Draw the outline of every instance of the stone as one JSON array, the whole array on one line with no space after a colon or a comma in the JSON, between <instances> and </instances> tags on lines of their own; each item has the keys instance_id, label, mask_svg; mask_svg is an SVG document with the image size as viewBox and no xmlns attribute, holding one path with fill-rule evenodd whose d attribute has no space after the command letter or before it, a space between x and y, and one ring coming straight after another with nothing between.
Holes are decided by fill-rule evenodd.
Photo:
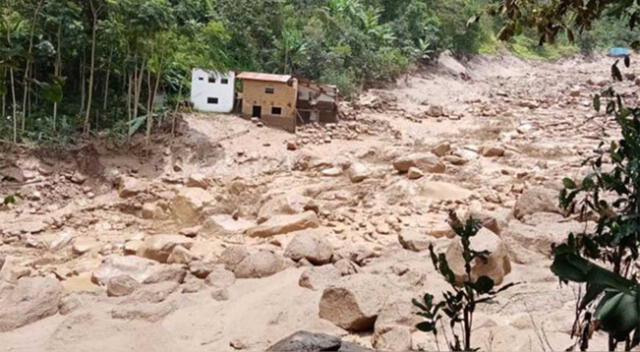
<instances>
[{"instance_id":1,"label":"stone","mask_svg":"<svg viewBox=\"0 0 640 352\"><path fill-rule=\"evenodd\" d=\"M414 228L408 228L402 230L398 236L399 242L403 248L412 251L416 252L420 252L428 249L432 242L431 238L422 232Z\"/></svg>"},{"instance_id":2,"label":"stone","mask_svg":"<svg viewBox=\"0 0 640 352\"><path fill-rule=\"evenodd\" d=\"M237 266L233 271L237 278L257 278L268 277L285 269L286 264L283 258L272 252L265 250L259 250L258 252L252 253L245 257Z\"/></svg>"},{"instance_id":3,"label":"stone","mask_svg":"<svg viewBox=\"0 0 640 352\"><path fill-rule=\"evenodd\" d=\"M229 300L230 296L229 292L227 288L219 288L217 289L216 289L211 292L211 296L214 300L219 301L225 301Z\"/></svg>"},{"instance_id":4,"label":"stone","mask_svg":"<svg viewBox=\"0 0 640 352\"><path fill-rule=\"evenodd\" d=\"M194 174L189 175L185 183L187 187L192 187L205 189L205 190L209 187L209 183L207 178L203 175L198 173L194 173Z\"/></svg>"},{"instance_id":5,"label":"stone","mask_svg":"<svg viewBox=\"0 0 640 352\"><path fill-rule=\"evenodd\" d=\"M91 281L97 285L106 286L111 278L122 275L128 275L140 283L152 283L166 280L171 281L180 281L184 279L186 272L181 265L165 265L149 259L135 256L124 256L112 255L105 258L101 264L92 274Z\"/></svg>"},{"instance_id":6,"label":"stone","mask_svg":"<svg viewBox=\"0 0 640 352\"><path fill-rule=\"evenodd\" d=\"M63 231L57 235L56 236L51 242L49 245L49 249L54 252L59 250L63 248L69 244L73 239L73 233L67 231Z\"/></svg>"},{"instance_id":7,"label":"stone","mask_svg":"<svg viewBox=\"0 0 640 352\"><path fill-rule=\"evenodd\" d=\"M167 259L167 263L172 264L189 264L195 257L189 250L179 244L178 246L174 247L171 253Z\"/></svg>"},{"instance_id":8,"label":"stone","mask_svg":"<svg viewBox=\"0 0 640 352\"><path fill-rule=\"evenodd\" d=\"M217 264L210 262L206 262L199 260L194 260L189 263L189 272L196 277L200 279L204 279L215 269Z\"/></svg>"},{"instance_id":9,"label":"stone","mask_svg":"<svg viewBox=\"0 0 640 352\"><path fill-rule=\"evenodd\" d=\"M357 264L348 259L344 258L338 260L333 264L343 277L344 276L351 275L360 272L359 267Z\"/></svg>"},{"instance_id":10,"label":"stone","mask_svg":"<svg viewBox=\"0 0 640 352\"><path fill-rule=\"evenodd\" d=\"M287 144L287 150L292 151L294 151L298 149L298 148L297 144L293 141L288 141Z\"/></svg>"},{"instance_id":11,"label":"stone","mask_svg":"<svg viewBox=\"0 0 640 352\"><path fill-rule=\"evenodd\" d=\"M226 269L231 271L235 271L236 267L250 254L246 247L238 246L234 246L226 249L221 253L220 258L220 262L225 265Z\"/></svg>"},{"instance_id":12,"label":"stone","mask_svg":"<svg viewBox=\"0 0 640 352\"><path fill-rule=\"evenodd\" d=\"M393 165L395 169L401 173L407 173L412 166L426 173L444 173L446 170L446 166L441 162L437 156L431 153L415 153L404 156L402 156L394 160Z\"/></svg>"},{"instance_id":13,"label":"stone","mask_svg":"<svg viewBox=\"0 0 640 352\"><path fill-rule=\"evenodd\" d=\"M481 148L480 152L482 156L487 157L501 157L505 155L505 151L503 147L492 145L494 146L485 146Z\"/></svg>"},{"instance_id":14,"label":"stone","mask_svg":"<svg viewBox=\"0 0 640 352\"><path fill-rule=\"evenodd\" d=\"M545 212L562 214L562 212L558 205L559 193L551 189L540 187L534 187L525 190L515 203L513 210L513 214L517 219L521 219L525 216L540 212Z\"/></svg>"},{"instance_id":15,"label":"stone","mask_svg":"<svg viewBox=\"0 0 640 352\"><path fill-rule=\"evenodd\" d=\"M0 283L0 322L0 332L7 332L56 314L59 310L59 306L63 293L63 287L58 280L51 278L46 278L38 277L36 278L22 278L18 280L15 286L4 286Z\"/></svg>"},{"instance_id":16,"label":"stone","mask_svg":"<svg viewBox=\"0 0 640 352\"><path fill-rule=\"evenodd\" d=\"M165 302L160 304L147 303L116 306L111 312L111 316L113 319L132 320L140 320L150 322L157 322L178 309L178 305L174 302Z\"/></svg>"},{"instance_id":17,"label":"stone","mask_svg":"<svg viewBox=\"0 0 640 352\"><path fill-rule=\"evenodd\" d=\"M136 195L145 191L148 186L134 178L130 177L124 177L120 180L119 195L122 198L130 198Z\"/></svg>"},{"instance_id":18,"label":"stone","mask_svg":"<svg viewBox=\"0 0 640 352\"><path fill-rule=\"evenodd\" d=\"M284 234L309 228L316 228L320 226L319 220L315 212L311 211L307 211L303 213L292 215L277 215L272 217L264 223L246 230L246 235L253 237L268 237L280 234Z\"/></svg>"},{"instance_id":19,"label":"stone","mask_svg":"<svg viewBox=\"0 0 640 352\"><path fill-rule=\"evenodd\" d=\"M78 237L73 240L72 249L73 253L77 255L82 255L90 251L97 246L97 242L94 239L85 237Z\"/></svg>"},{"instance_id":20,"label":"stone","mask_svg":"<svg viewBox=\"0 0 640 352\"><path fill-rule=\"evenodd\" d=\"M22 260L18 257L10 255L5 255L4 258L2 267L0 267L0 286L4 280L4 282L15 284L19 279L30 275L31 269L25 265L24 260Z\"/></svg>"},{"instance_id":21,"label":"stone","mask_svg":"<svg viewBox=\"0 0 640 352\"><path fill-rule=\"evenodd\" d=\"M248 229L256 225L255 223L246 219L239 218L229 214L218 214L209 217L202 226L202 232L212 237L228 237L241 234Z\"/></svg>"},{"instance_id":22,"label":"stone","mask_svg":"<svg viewBox=\"0 0 640 352\"><path fill-rule=\"evenodd\" d=\"M205 283L209 286L220 288L226 288L233 285L235 282L236 278L233 272L228 270L222 265L216 265L210 273L206 276Z\"/></svg>"},{"instance_id":23,"label":"stone","mask_svg":"<svg viewBox=\"0 0 640 352\"><path fill-rule=\"evenodd\" d=\"M341 168L337 167L333 167L331 168L325 169L321 171L321 175L327 177L337 177L342 175L343 174L343 170Z\"/></svg>"},{"instance_id":24,"label":"stone","mask_svg":"<svg viewBox=\"0 0 640 352\"><path fill-rule=\"evenodd\" d=\"M136 255L137 252L138 254L138 250L142 247L144 242L141 240L134 239L136 240L130 240L126 242L125 242L124 246L123 251L125 255Z\"/></svg>"},{"instance_id":25,"label":"stone","mask_svg":"<svg viewBox=\"0 0 640 352\"><path fill-rule=\"evenodd\" d=\"M273 345L266 350L268 352L310 352L333 351L339 351L342 343L340 338L324 334L314 333L303 331L299 331L284 338Z\"/></svg>"},{"instance_id":26,"label":"stone","mask_svg":"<svg viewBox=\"0 0 640 352\"><path fill-rule=\"evenodd\" d=\"M504 241L496 234L485 228L481 228L477 234L471 238L471 248L476 251L489 251L490 255L486 260L481 258L476 258L472 264L471 279L475 282L480 276L487 276L493 280L495 285L501 285L506 275L511 272L511 266L508 248ZM462 245L460 241L456 239L450 243L445 254L449 266L456 276L456 282L461 283L466 280L466 276L462 254Z\"/></svg>"},{"instance_id":27,"label":"stone","mask_svg":"<svg viewBox=\"0 0 640 352\"><path fill-rule=\"evenodd\" d=\"M201 188L193 187L186 187L179 190L177 194L171 202L171 211L175 218L185 225L195 225L200 223L204 215L202 212L205 207L215 202L214 196L209 192Z\"/></svg>"},{"instance_id":28,"label":"stone","mask_svg":"<svg viewBox=\"0 0 640 352\"><path fill-rule=\"evenodd\" d=\"M423 176L424 178L424 173L419 169L415 167L410 167L412 168L409 168L407 175L408 178L413 180L422 178Z\"/></svg>"},{"instance_id":29,"label":"stone","mask_svg":"<svg viewBox=\"0 0 640 352\"><path fill-rule=\"evenodd\" d=\"M319 305L319 314L320 318L327 320L344 329L352 332L369 331L373 329L375 321L381 308L386 300L393 291L391 284L384 276L369 274L356 274L343 277L334 284L324 290Z\"/></svg>"},{"instance_id":30,"label":"stone","mask_svg":"<svg viewBox=\"0 0 640 352\"><path fill-rule=\"evenodd\" d=\"M352 163L347 172L350 180L354 183L358 183L363 181L371 175L370 169L365 165L361 163Z\"/></svg>"},{"instance_id":31,"label":"stone","mask_svg":"<svg viewBox=\"0 0 640 352\"><path fill-rule=\"evenodd\" d=\"M115 297L119 297L126 296L132 293L139 287L140 287L140 283L130 276L128 275L119 275L111 278L107 284L107 292L108 296Z\"/></svg>"},{"instance_id":32,"label":"stone","mask_svg":"<svg viewBox=\"0 0 640 352\"><path fill-rule=\"evenodd\" d=\"M172 294L177 291L179 284L176 282L165 281L152 284L148 284L141 287L124 299L123 304L127 304L134 303L138 304L147 303L158 303L163 302Z\"/></svg>"},{"instance_id":33,"label":"stone","mask_svg":"<svg viewBox=\"0 0 640 352\"><path fill-rule=\"evenodd\" d=\"M283 194L275 195L263 203L258 212L258 223L262 223L267 220L277 215L291 215L303 213L307 205L311 203L312 199L293 192Z\"/></svg>"},{"instance_id":34,"label":"stone","mask_svg":"<svg viewBox=\"0 0 640 352\"><path fill-rule=\"evenodd\" d=\"M324 266L312 267L307 268L301 275L299 281L299 286L307 288L316 291L324 289L338 280L342 277L341 271L333 265L322 265Z\"/></svg>"},{"instance_id":35,"label":"stone","mask_svg":"<svg viewBox=\"0 0 640 352\"><path fill-rule=\"evenodd\" d=\"M163 220L168 218L168 215L163 208L158 205L160 204L154 203L145 203L142 207L141 214L140 214L143 219L150 219Z\"/></svg>"},{"instance_id":36,"label":"stone","mask_svg":"<svg viewBox=\"0 0 640 352\"><path fill-rule=\"evenodd\" d=\"M450 144L447 142L442 142L437 145L431 149L431 152L435 155L439 157L443 157L449 154L450 154L452 149Z\"/></svg>"},{"instance_id":37,"label":"stone","mask_svg":"<svg viewBox=\"0 0 640 352\"><path fill-rule=\"evenodd\" d=\"M440 117L445 115L443 107L439 105L429 105L425 113L427 116L436 117Z\"/></svg>"},{"instance_id":38,"label":"stone","mask_svg":"<svg viewBox=\"0 0 640 352\"><path fill-rule=\"evenodd\" d=\"M419 310L412 303L413 296L409 293L400 293L402 294L395 295L385 302L385 303L381 309L375 323L375 332L389 326L401 326L410 328L412 331L416 329L415 326L422 321L422 318L416 314Z\"/></svg>"},{"instance_id":39,"label":"stone","mask_svg":"<svg viewBox=\"0 0 640 352\"><path fill-rule=\"evenodd\" d=\"M411 350L412 344L412 338L410 329L408 327L398 326L388 326L375 330L372 340L372 344L375 349L380 351L397 352L402 352Z\"/></svg>"},{"instance_id":40,"label":"stone","mask_svg":"<svg viewBox=\"0 0 640 352\"><path fill-rule=\"evenodd\" d=\"M137 251L137 255L146 258L155 260L162 263L166 263L174 248L180 246L186 249L190 249L193 244L193 240L185 236L177 235L150 235L145 238L143 243Z\"/></svg>"},{"instance_id":41,"label":"stone","mask_svg":"<svg viewBox=\"0 0 640 352\"><path fill-rule=\"evenodd\" d=\"M302 259L306 259L313 264L320 265L330 263L333 255L333 247L327 238L330 232L325 229L318 228L296 232L293 238L285 249L284 256L292 259L295 261L299 261Z\"/></svg>"}]
</instances>

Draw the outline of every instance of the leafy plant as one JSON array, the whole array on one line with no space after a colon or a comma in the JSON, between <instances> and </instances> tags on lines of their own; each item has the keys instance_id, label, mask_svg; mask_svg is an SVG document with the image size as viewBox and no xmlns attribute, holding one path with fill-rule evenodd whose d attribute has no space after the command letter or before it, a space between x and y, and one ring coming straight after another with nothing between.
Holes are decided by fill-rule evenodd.
<instances>
[{"instance_id":1,"label":"leafy plant","mask_svg":"<svg viewBox=\"0 0 640 352\"><path fill-rule=\"evenodd\" d=\"M620 342L625 342L625 349L629 350L640 343L640 298L636 281L635 263L639 257L640 229L640 108L631 108L624 105L622 97L609 88L601 95L596 95L593 100L594 109L602 110L602 98L607 99L606 113L611 115L621 130L621 140L608 143L601 143L593 155L583 163L591 166L591 173L579 182L566 177L560 197L561 205L565 208L578 211L584 219L595 218L595 228L581 233L571 233L566 242L556 249L553 271L562 281L586 283L587 289L578 307L578 318L586 322L593 320L593 324L582 324L582 331L574 331L580 338L580 344L583 349L588 348L588 340L591 330L602 330L609 334L609 349L614 351ZM614 80L623 80L617 61L611 69ZM585 258L601 261L610 267L611 271L597 267ZM629 67L630 60L625 57L624 64Z\"/></svg>"},{"instance_id":2,"label":"leafy plant","mask_svg":"<svg viewBox=\"0 0 640 352\"><path fill-rule=\"evenodd\" d=\"M462 253L465 271L463 281L456 280L456 276L450 267L444 253L436 254L432 244L429 249L432 261L436 269L445 279L449 283L451 290L443 292L443 300L435 302L433 295L426 293L420 301L413 299L413 304L421 310L417 314L425 319L415 327L422 331L433 333L437 341L438 331L438 324L444 316L448 317L452 339L446 338L451 351L476 351L480 349L472 347L472 329L474 313L478 304L491 302L499 293L512 287L515 283L508 284L499 288L495 287L494 281L489 276L481 276L474 281L472 277L472 266L475 260L486 260L490 254L488 251L477 251L471 248L471 240L482 227L479 222L471 218L463 224L454 212L450 212L449 223L462 244Z\"/></svg>"}]
</instances>

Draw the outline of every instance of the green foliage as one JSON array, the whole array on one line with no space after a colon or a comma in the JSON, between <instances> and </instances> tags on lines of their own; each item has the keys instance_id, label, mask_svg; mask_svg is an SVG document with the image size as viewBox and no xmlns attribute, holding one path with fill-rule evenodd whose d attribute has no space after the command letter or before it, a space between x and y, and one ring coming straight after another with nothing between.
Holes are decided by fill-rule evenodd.
<instances>
[{"instance_id":1,"label":"green foliage","mask_svg":"<svg viewBox=\"0 0 640 352\"><path fill-rule=\"evenodd\" d=\"M471 238L477 234L481 227L478 221L470 218L463 225L454 212L451 212L449 223L461 242L465 271L464 277L460 283L450 267L445 255L435 253L432 244L429 249L432 261L435 268L445 279L449 283L451 290L443 292L443 300L438 302L434 301L434 296L430 294L425 294L421 301L413 299L413 304L420 310L417 314L425 319L415 327L421 331L434 333L437 340L438 330L437 324L444 317L442 313L448 317L451 334L453 339L448 339L450 351L478 351L479 348L472 348L472 331L473 315L478 304L490 302L501 292L516 284L509 284L496 289L493 279L486 276L481 276L474 281L471 276L473 263L477 260L486 260L491 253L484 251L477 251L471 248Z\"/></svg>"}]
</instances>

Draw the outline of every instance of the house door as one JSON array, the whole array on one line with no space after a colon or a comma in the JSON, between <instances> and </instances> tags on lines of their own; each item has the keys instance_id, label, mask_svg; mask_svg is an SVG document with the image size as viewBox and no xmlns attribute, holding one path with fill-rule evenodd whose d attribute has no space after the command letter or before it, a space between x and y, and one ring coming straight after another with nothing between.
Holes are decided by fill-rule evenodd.
<instances>
[{"instance_id":1,"label":"house door","mask_svg":"<svg viewBox=\"0 0 640 352\"><path fill-rule=\"evenodd\" d=\"M253 106L252 113L252 117L256 117L261 118L261 106Z\"/></svg>"}]
</instances>

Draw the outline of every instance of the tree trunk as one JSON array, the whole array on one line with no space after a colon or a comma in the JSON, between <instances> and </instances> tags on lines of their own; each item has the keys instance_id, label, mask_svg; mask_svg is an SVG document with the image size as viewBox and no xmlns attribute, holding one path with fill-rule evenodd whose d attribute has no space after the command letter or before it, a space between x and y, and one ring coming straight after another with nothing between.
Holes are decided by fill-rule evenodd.
<instances>
[{"instance_id":1,"label":"tree trunk","mask_svg":"<svg viewBox=\"0 0 640 352\"><path fill-rule=\"evenodd\" d=\"M92 104L94 78L95 70L95 59L96 43L97 21L97 12L91 1L92 14L93 18L92 29L91 52L90 63L89 83L88 87L87 106L85 112L84 127L84 131L85 135L89 133L90 129L90 116Z\"/></svg>"},{"instance_id":2,"label":"tree trunk","mask_svg":"<svg viewBox=\"0 0 640 352\"><path fill-rule=\"evenodd\" d=\"M62 23L60 23L58 28L57 41L57 50L56 61L54 67L54 77L61 77L61 69L62 63L61 54L62 46L61 48L62 27ZM53 129L55 133L57 129L57 122L58 102L54 102L53 111Z\"/></svg>"},{"instance_id":3,"label":"tree trunk","mask_svg":"<svg viewBox=\"0 0 640 352\"><path fill-rule=\"evenodd\" d=\"M27 54L27 58L25 66L25 71L23 81L23 97L22 114L21 129L23 133L25 129L27 115L27 111L28 95L30 91L30 83L31 69L32 65L31 63L31 59L33 48L33 40L35 35L35 31L37 20L38 15L43 4L44 0L40 0L35 11L32 19L32 23L30 32L29 37L29 42Z\"/></svg>"},{"instance_id":4,"label":"tree trunk","mask_svg":"<svg viewBox=\"0 0 640 352\"><path fill-rule=\"evenodd\" d=\"M107 71L105 80L103 106L103 111L106 111L108 106L108 94L110 75L110 68L111 60L113 52L113 48L110 53L110 54L107 66Z\"/></svg>"},{"instance_id":5,"label":"tree trunk","mask_svg":"<svg viewBox=\"0 0 640 352\"><path fill-rule=\"evenodd\" d=\"M17 144L18 117L17 102L15 87L15 80L13 68L10 68L10 75L12 95L12 109L13 131L13 142Z\"/></svg>"}]
</instances>

